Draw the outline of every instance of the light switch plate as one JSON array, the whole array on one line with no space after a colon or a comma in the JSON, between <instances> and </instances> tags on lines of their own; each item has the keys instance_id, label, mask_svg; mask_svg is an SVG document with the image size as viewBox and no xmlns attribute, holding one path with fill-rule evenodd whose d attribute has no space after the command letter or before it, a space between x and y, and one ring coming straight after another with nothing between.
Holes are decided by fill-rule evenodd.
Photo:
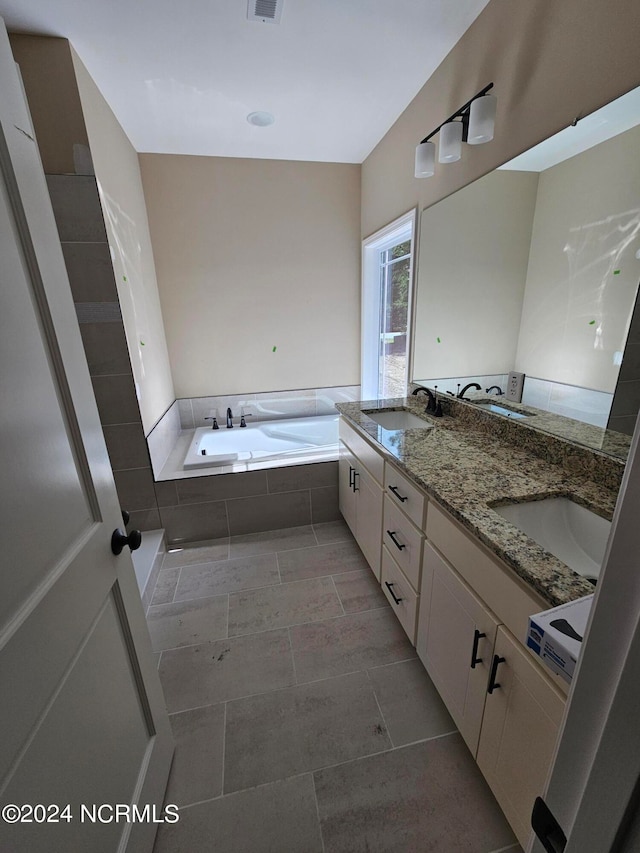
<instances>
[{"instance_id":1,"label":"light switch plate","mask_svg":"<svg viewBox=\"0 0 640 853\"><path fill-rule=\"evenodd\" d=\"M508 374L508 378L506 394L506 398L515 402L521 402L522 397L525 374L513 371Z\"/></svg>"}]
</instances>

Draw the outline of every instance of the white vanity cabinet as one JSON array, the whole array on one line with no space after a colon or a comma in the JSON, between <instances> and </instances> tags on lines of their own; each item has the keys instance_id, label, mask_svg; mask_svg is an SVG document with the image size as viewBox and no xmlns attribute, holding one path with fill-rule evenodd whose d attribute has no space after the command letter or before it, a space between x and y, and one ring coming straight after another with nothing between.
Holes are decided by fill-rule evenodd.
<instances>
[{"instance_id":1,"label":"white vanity cabinet","mask_svg":"<svg viewBox=\"0 0 640 853\"><path fill-rule=\"evenodd\" d=\"M383 482L384 462L382 456L341 419L340 425L339 482L339 508L377 579L380 581L381 563L381 536L383 513Z\"/></svg>"},{"instance_id":2,"label":"white vanity cabinet","mask_svg":"<svg viewBox=\"0 0 640 853\"><path fill-rule=\"evenodd\" d=\"M421 569L424 538L423 530L427 501L424 495L402 474L390 462L385 462L384 480L385 486L382 534L382 565L381 582L382 588L412 644L416 643L416 627L421 585Z\"/></svg>"},{"instance_id":3,"label":"white vanity cabinet","mask_svg":"<svg viewBox=\"0 0 640 853\"><path fill-rule=\"evenodd\" d=\"M425 591L421 604L417 643L417 652L474 757L476 756L498 623L495 616L442 558L430 544L426 543L424 548L423 585Z\"/></svg>"}]
</instances>

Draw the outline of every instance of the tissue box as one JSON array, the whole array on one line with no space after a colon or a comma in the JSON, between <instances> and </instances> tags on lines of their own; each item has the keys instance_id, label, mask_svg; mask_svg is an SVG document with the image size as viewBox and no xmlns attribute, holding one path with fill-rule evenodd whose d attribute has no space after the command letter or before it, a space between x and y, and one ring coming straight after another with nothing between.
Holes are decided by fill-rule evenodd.
<instances>
[{"instance_id":1,"label":"tissue box","mask_svg":"<svg viewBox=\"0 0 640 853\"><path fill-rule=\"evenodd\" d=\"M526 643L529 648L539 655L549 668L570 683L572 679L577 661L582 647L582 643L593 599L593 594L546 611L530 616Z\"/></svg>"}]
</instances>

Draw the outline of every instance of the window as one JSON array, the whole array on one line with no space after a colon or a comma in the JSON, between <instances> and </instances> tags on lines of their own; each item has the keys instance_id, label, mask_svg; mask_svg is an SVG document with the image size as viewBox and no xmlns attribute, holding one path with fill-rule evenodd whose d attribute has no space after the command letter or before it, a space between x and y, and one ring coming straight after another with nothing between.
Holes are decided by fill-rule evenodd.
<instances>
[{"instance_id":1,"label":"window","mask_svg":"<svg viewBox=\"0 0 640 853\"><path fill-rule=\"evenodd\" d=\"M362 398L369 399L404 396L407 388L413 268L413 254L415 211L412 211L363 242L362 335Z\"/></svg>"}]
</instances>

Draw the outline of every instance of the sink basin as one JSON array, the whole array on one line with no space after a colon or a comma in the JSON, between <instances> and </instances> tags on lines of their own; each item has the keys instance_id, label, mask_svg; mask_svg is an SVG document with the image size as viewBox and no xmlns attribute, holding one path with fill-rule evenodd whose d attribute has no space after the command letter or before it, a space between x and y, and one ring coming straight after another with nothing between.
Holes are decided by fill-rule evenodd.
<instances>
[{"instance_id":1,"label":"sink basin","mask_svg":"<svg viewBox=\"0 0 640 853\"><path fill-rule=\"evenodd\" d=\"M530 415L509 409L492 402L479 402L475 405L492 412L516 419L526 418Z\"/></svg>"},{"instance_id":2,"label":"sink basin","mask_svg":"<svg viewBox=\"0 0 640 853\"><path fill-rule=\"evenodd\" d=\"M411 412L404 410L395 410L397 411L373 412L366 412L367 416L385 429L389 430L422 429L432 429L433 425Z\"/></svg>"},{"instance_id":3,"label":"sink basin","mask_svg":"<svg viewBox=\"0 0 640 853\"><path fill-rule=\"evenodd\" d=\"M610 529L611 523L584 507L564 497L554 497L541 500L492 507L494 511L525 533L531 538L579 574L593 581L598 578Z\"/></svg>"}]
</instances>

